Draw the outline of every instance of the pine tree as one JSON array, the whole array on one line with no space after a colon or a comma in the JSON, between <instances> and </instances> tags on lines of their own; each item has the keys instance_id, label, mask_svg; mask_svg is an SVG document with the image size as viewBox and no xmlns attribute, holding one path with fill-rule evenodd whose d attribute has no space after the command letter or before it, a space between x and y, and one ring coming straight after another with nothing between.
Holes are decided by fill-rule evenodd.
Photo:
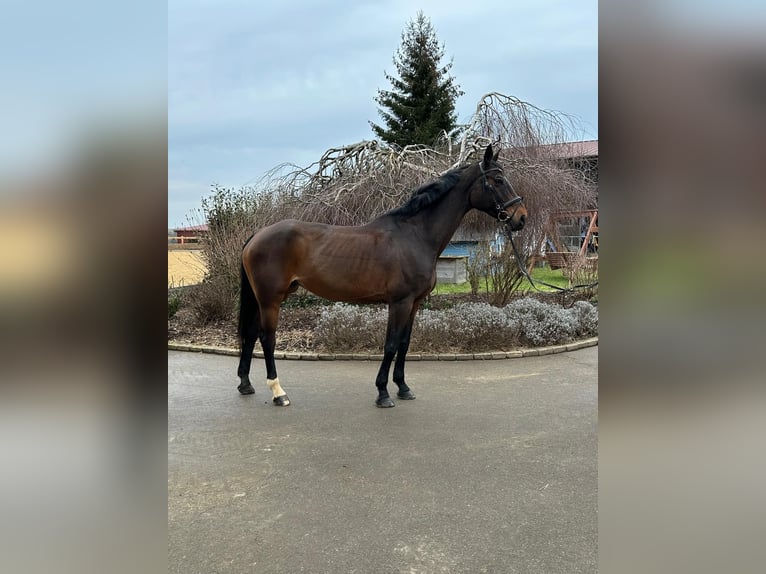
<instances>
[{"instance_id":1,"label":"pine tree","mask_svg":"<svg viewBox=\"0 0 766 574\"><path fill-rule=\"evenodd\" d=\"M369 122L375 134L385 142L403 147L409 144L433 145L444 129L449 134L456 128L455 100L463 93L448 72L452 67L452 61L443 66L440 62L444 55L444 44L439 44L435 30L421 10L415 20L411 20L402 35L402 42L393 59L399 78L385 73L385 77L392 85L392 90L379 90L375 100L382 108L377 111L385 124L385 128Z\"/></svg>"}]
</instances>

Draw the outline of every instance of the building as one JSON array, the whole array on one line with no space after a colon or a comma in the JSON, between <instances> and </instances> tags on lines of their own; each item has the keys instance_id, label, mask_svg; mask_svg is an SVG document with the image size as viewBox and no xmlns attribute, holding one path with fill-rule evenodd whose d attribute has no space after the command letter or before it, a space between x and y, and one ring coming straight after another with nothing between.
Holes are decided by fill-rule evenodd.
<instances>
[{"instance_id":1,"label":"building","mask_svg":"<svg viewBox=\"0 0 766 574\"><path fill-rule=\"evenodd\" d=\"M198 243L200 238L205 236L208 232L208 224L202 224L193 226L183 227L173 229L174 235L173 237L169 232L168 239L168 243L177 243L181 244L194 243Z\"/></svg>"}]
</instances>

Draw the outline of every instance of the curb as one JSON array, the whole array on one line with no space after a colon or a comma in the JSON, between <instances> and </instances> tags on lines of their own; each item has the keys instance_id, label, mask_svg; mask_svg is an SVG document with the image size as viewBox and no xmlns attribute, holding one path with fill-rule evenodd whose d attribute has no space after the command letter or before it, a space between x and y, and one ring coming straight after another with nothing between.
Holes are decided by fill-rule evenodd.
<instances>
[{"instance_id":1,"label":"curb","mask_svg":"<svg viewBox=\"0 0 766 574\"><path fill-rule=\"evenodd\" d=\"M407 361L436 361L491 360L508 359L555 354L582 349L589 347L598 346L598 336L570 343L551 346L503 351L472 353L446 353L442 354L420 353L412 353L407 355ZM329 361L327 360L352 361L366 360L379 362L383 356L379 354L349 354L341 353L335 354L288 352L282 352L276 351L274 359L285 360ZM168 350L205 353L222 355L239 356L239 350L230 348L201 345L168 342ZM257 351L252 354L256 358L263 358L263 351Z\"/></svg>"}]
</instances>

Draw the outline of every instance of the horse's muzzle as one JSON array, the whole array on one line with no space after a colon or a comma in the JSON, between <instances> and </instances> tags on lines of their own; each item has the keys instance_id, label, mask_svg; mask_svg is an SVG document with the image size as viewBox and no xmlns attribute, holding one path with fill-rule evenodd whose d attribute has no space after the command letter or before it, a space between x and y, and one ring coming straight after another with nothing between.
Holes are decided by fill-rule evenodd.
<instances>
[{"instance_id":1,"label":"horse's muzzle","mask_svg":"<svg viewBox=\"0 0 766 574\"><path fill-rule=\"evenodd\" d=\"M506 225L513 231L520 231L525 226L526 220L526 214L522 213L512 217L508 217L505 221Z\"/></svg>"},{"instance_id":2,"label":"horse's muzzle","mask_svg":"<svg viewBox=\"0 0 766 574\"><path fill-rule=\"evenodd\" d=\"M498 219L509 227L513 231L518 231L522 229L526 222L527 212L526 208L523 204L523 197L517 196L501 204L497 204L498 212ZM510 207L514 208L509 212Z\"/></svg>"},{"instance_id":3,"label":"horse's muzzle","mask_svg":"<svg viewBox=\"0 0 766 574\"><path fill-rule=\"evenodd\" d=\"M522 214L519 216L518 227L517 231L518 230L522 229L525 225L526 221L526 214Z\"/></svg>"}]
</instances>

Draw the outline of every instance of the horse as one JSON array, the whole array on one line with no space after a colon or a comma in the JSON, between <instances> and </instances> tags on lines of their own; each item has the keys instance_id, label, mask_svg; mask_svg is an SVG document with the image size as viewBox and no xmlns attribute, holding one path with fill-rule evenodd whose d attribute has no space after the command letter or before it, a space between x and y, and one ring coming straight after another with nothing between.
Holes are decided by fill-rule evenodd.
<instances>
[{"instance_id":1,"label":"horse","mask_svg":"<svg viewBox=\"0 0 766 574\"><path fill-rule=\"evenodd\" d=\"M342 302L388 304L388 318L383 358L375 382L377 389L376 407L395 407L387 389L390 367L394 360L393 381L398 386L397 397L403 401L417 398L405 382L405 364L414 318L421 303L436 285L436 261L469 211L477 209L502 222L513 231L522 230L528 215L523 199L514 192L498 161L498 155L489 144L481 160L449 170L436 180L417 189L406 203L361 226L337 226L293 220L284 220L258 230L242 247L239 328L240 356L237 374L240 380L238 391L246 396L255 392L249 376L255 342L260 339L266 367L267 385L272 392L272 403L277 406L289 406L290 399L280 384L274 358L276 335L281 303L300 286L325 299Z\"/></svg>"}]
</instances>

